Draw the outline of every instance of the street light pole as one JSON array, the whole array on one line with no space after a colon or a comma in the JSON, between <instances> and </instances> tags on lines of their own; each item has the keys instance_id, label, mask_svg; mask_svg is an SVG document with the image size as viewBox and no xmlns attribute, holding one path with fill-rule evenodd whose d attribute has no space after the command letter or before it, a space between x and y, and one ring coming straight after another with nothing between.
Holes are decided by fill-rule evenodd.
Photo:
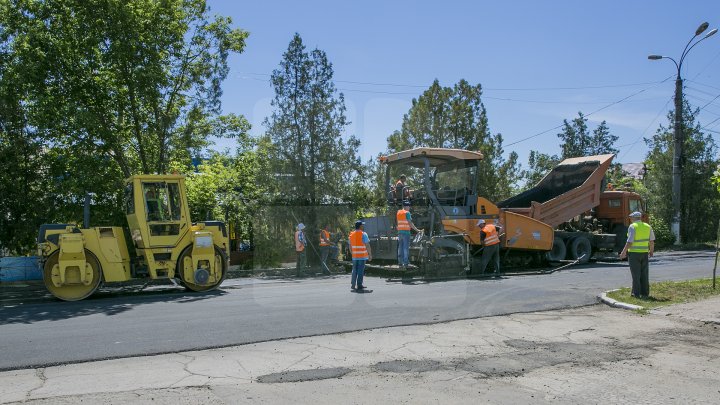
<instances>
[{"instance_id":1,"label":"street light pole","mask_svg":"<svg viewBox=\"0 0 720 405\"><path fill-rule=\"evenodd\" d=\"M686 45L681 55L679 63L670 57L659 55L649 55L648 59L652 60L667 59L671 60L675 65L677 69L677 74L675 84L674 106L675 110L674 127L673 175L672 180L672 192L673 218L671 226L671 230L675 237L675 245L681 244L681 235L680 231L681 215L681 185L683 158L684 132L683 128L684 124L682 111L683 89L683 81L681 75L682 64L685 58L692 48L702 41L715 34L718 30L714 29L709 32L702 38L691 45L696 38L708 28L709 23L704 22L697 29L694 35Z\"/></svg>"}]
</instances>

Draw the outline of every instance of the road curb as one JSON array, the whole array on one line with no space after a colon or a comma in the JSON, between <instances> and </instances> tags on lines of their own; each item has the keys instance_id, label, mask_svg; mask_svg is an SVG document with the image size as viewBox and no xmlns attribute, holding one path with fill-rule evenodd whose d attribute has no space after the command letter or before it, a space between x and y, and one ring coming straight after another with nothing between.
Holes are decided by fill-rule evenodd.
<instances>
[{"instance_id":1,"label":"road curb","mask_svg":"<svg viewBox=\"0 0 720 405\"><path fill-rule=\"evenodd\" d=\"M640 310L645 309L644 307L623 302L618 301L608 297L607 293L618 291L618 289L614 289L616 290L611 290L604 292L598 296L599 300L604 303L612 307L624 309L629 310Z\"/></svg>"}]
</instances>

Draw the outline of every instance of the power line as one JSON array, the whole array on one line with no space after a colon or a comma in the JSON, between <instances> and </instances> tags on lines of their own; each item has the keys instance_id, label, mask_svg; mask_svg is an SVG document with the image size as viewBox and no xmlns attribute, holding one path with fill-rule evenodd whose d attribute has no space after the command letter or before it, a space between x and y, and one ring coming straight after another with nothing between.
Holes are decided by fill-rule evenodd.
<instances>
[{"instance_id":1,"label":"power line","mask_svg":"<svg viewBox=\"0 0 720 405\"><path fill-rule=\"evenodd\" d=\"M483 87L483 91L552 91L594 89L613 88L629 87L650 85L659 84L665 82L667 79L661 81L645 82L621 84L601 85L594 85L571 87L545 87L523 88L501 88ZM402 84L397 83L379 82L352 81L350 80L334 80L334 82L362 85L396 87L423 88L428 88L430 85ZM240 75L244 74L270 77L272 74L248 72L238 72Z\"/></svg>"},{"instance_id":2,"label":"power line","mask_svg":"<svg viewBox=\"0 0 720 405\"><path fill-rule=\"evenodd\" d=\"M486 99L502 101L521 102L525 103L548 104L566 104L595 105L611 103L613 101L598 101L594 102L584 101L576 101L572 100L568 101L556 100L542 100L522 99L498 97L483 95L482 98ZM354 92L376 94L403 95L412 95L416 96L419 94L415 92L396 92L376 90L371 90L347 88L338 88L337 90L345 92ZM269 80L259 78L247 77L247 79L263 82L269 82ZM646 98L648 99L634 100L638 102L655 100L658 98Z\"/></svg>"},{"instance_id":3,"label":"power line","mask_svg":"<svg viewBox=\"0 0 720 405\"><path fill-rule=\"evenodd\" d=\"M617 146L619 148L627 146L630 146L630 148L623 152L622 156L618 156L618 160L627 155L641 139L643 139L645 135L649 129L658 119L664 111L666 111L668 105L674 98L674 96L669 98L662 108L661 108L653 119L644 130L636 139L635 141L629 144Z\"/></svg>"},{"instance_id":4,"label":"power line","mask_svg":"<svg viewBox=\"0 0 720 405\"><path fill-rule=\"evenodd\" d=\"M654 85L641 90L621 99L611 103L584 116L587 117L606 109L610 107L618 104L626 100L642 93L660 84L665 82L674 76L671 75L662 81ZM504 146L511 146L539 136L562 127L564 123L549 129L530 136L524 138L506 145Z\"/></svg>"},{"instance_id":5,"label":"power line","mask_svg":"<svg viewBox=\"0 0 720 405\"><path fill-rule=\"evenodd\" d=\"M716 90L720 90L720 88L712 85L707 84L692 80L688 79L685 80L687 81L704 86L715 89Z\"/></svg>"}]
</instances>

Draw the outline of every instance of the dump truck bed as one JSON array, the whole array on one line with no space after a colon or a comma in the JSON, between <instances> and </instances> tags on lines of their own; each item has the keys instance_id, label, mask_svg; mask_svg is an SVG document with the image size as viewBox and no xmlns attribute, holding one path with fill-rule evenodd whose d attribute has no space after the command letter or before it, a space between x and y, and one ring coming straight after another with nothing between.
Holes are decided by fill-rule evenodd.
<instances>
[{"instance_id":1,"label":"dump truck bed","mask_svg":"<svg viewBox=\"0 0 720 405\"><path fill-rule=\"evenodd\" d=\"M498 207L507 211L522 214L550 225L554 228L563 223L597 206L600 201L600 195L604 186L603 181L614 155L609 154L584 157L565 159L532 188L516 196L510 198L499 203Z\"/></svg>"}]
</instances>

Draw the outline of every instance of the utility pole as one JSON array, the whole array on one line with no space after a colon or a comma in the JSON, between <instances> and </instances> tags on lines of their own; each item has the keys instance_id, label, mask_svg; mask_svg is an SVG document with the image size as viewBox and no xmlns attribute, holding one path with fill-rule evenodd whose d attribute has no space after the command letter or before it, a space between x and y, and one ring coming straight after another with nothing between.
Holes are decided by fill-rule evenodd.
<instances>
[{"instance_id":1,"label":"utility pole","mask_svg":"<svg viewBox=\"0 0 720 405\"><path fill-rule=\"evenodd\" d=\"M674 132L673 169L672 186L672 193L673 215L671 229L675 237L675 245L681 244L681 235L680 231L682 202L681 197L681 185L683 158L684 134L683 108L682 104L683 100L683 81L681 75L682 64L685 58L692 48L702 41L715 34L719 30L713 29L702 38L693 43L694 40L708 28L709 22L704 22L697 29L694 36L690 40L685 47L681 55L679 63L671 57L659 55L649 55L648 59L652 60L667 59L671 60L675 65L677 69L677 74L675 84L674 109L675 107Z\"/></svg>"}]
</instances>

